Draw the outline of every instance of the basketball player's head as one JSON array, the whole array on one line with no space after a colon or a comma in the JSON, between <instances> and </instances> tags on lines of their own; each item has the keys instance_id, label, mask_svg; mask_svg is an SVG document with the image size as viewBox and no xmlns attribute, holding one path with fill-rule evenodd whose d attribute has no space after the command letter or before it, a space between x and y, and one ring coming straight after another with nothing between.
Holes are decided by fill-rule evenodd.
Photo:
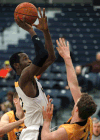
<instances>
[{"instance_id":1,"label":"basketball player's head","mask_svg":"<svg viewBox=\"0 0 100 140\"><path fill-rule=\"evenodd\" d=\"M93 133L96 137L100 135L100 122L97 118L97 120L94 120L93 123Z\"/></svg>"},{"instance_id":2,"label":"basketball player's head","mask_svg":"<svg viewBox=\"0 0 100 140\"><path fill-rule=\"evenodd\" d=\"M74 106L72 113L72 116L74 116L75 112L78 112L78 117L83 120L89 119L87 118L91 116L95 113L97 106L93 100L91 96L86 93L83 93L77 102Z\"/></svg>"},{"instance_id":3,"label":"basketball player's head","mask_svg":"<svg viewBox=\"0 0 100 140\"><path fill-rule=\"evenodd\" d=\"M15 104L19 104L20 103L19 98L17 92L14 92L13 97L14 106Z\"/></svg>"},{"instance_id":4,"label":"basketball player's head","mask_svg":"<svg viewBox=\"0 0 100 140\"><path fill-rule=\"evenodd\" d=\"M20 100L18 95L16 91L15 93L14 91L13 100L16 110L17 118L19 118L19 119L24 117L24 112L21 105L20 104Z\"/></svg>"},{"instance_id":5,"label":"basketball player's head","mask_svg":"<svg viewBox=\"0 0 100 140\"><path fill-rule=\"evenodd\" d=\"M10 64L12 68L16 71L17 74L18 72L21 73L21 72L24 68L28 66L32 63L27 54L22 52L17 52L19 53L14 53L10 58Z\"/></svg>"}]
</instances>

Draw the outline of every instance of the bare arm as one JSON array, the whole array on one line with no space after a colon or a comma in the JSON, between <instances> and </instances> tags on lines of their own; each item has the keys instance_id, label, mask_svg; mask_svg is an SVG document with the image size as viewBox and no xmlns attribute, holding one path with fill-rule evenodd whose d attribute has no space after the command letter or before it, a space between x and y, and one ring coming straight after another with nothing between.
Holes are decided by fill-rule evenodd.
<instances>
[{"instance_id":1,"label":"bare arm","mask_svg":"<svg viewBox=\"0 0 100 140\"><path fill-rule=\"evenodd\" d=\"M37 37L35 32L32 27L32 25L29 25L29 24L25 22L25 16L23 17L23 21L22 21L18 18L16 22L19 26L20 27L29 32L33 41L34 44L37 44L37 46L33 45L35 46L36 55L36 57L38 53L38 57L35 59L33 60L37 60L33 62L37 62L36 63L32 63L27 67L23 70L21 74L19 84L20 82L21 87L25 86L26 83L32 80L35 75L37 75L38 72L42 70L41 69L43 65L47 59L48 57L48 53L44 47L41 41L39 39L37 42ZM44 30L42 31L45 32L44 25L45 24L44 19L43 17L37 19L39 19L39 24L35 26L40 30ZM42 65L40 67L39 63L41 63L42 61ZM41 11L42 10L38 11L41 12ZM37 65L35 64L37 63Z\"/></svg>"},{"instance_id":2,"label":"bare arm","mask_svg":"<svg viewBox=\"0 0 100 140\"><path fill-rule=\"evenodd\" d=\"M50 34L49 30L48 30L44 32L45 42L45 47L48 52L48 57L46 61L43 65L41 69L38 71L37 75L39 75L43 73L55 60L56 58L53 46Z\"/></svg>"},{"instance_id":3,"label":"bare arm","mask_svg":"<svg viewBox=\"0 0 100 140\"><path fill-rule=\"evenodd\" d=\"M44 122L42 130L41 139L42 140L68 140L68 136L66 131L65 128L59 128L58 130L51 132L49 130L49 122L45 121Z\"/></svg>"},{"instance_id":4,"label":"bare arm","mask_svg":"<svg viewBox=\"0 0 100 140\"><path fill-rule=\"evenodd\" d=\"M35 27L43 32L45 40L45 48L48 52L48 58L45 63L44 63L42 67L37 73L37 75L39 75L43 73L55 60L56 58L53 45L50 33L48 27L47 21L47 17L45 15L45 8L43 8L43 14L42 16L41 9L40 7L38 8L41 18L39 18L39 22L42 24L37 25L33 24Z\"/></svg>"},{"instance_id":5,"label":"bare arm","mask_svg":"<svg viewBox=\"0 0 100 140\"><path fill-rule=\"evenodd\" d=\"M58 42L58 40L56 41L58 46L57 49L60 55L64 60L65 61L66 69L67 76L68 84L70 88L73 98L75 102L75 104L80 97L81 95L81 93L78 83L76 75L72 62L70 55L69 47L69 43L67 41L67 47L64 40L60 38Z\"/></svg>"},{"instance_id":6,"label":"bare arm","mask_svg":"<svg viewBox=\"0 0 100 140\"><path fill-rule=\"evenodd\" d=\"M46 111L45 111L43 106L43 117L44 121L42 130L41 135L41 140L68 140L68 136L66 131L65 128L60 128L57 130L52 132L51 133L49 129L50 127L50 123L52 119L53 113L53 104L51 104L51 101L49 101L46 108Z\"/></svg>"},{"instance_id":7,"label":"bare arm","mask_svg":"<svg viewBox=\"0 0 100 140\"><path fill-rule=\"evenodd\" d=\"M19 126L20 124L24 123L24 118L19 120L15 122L9 123L9 116L6 114L4 114L1 119L0 124L0 135L1 135L5 134L11 131L15 128Z\"/></svg>"}]
</instances>

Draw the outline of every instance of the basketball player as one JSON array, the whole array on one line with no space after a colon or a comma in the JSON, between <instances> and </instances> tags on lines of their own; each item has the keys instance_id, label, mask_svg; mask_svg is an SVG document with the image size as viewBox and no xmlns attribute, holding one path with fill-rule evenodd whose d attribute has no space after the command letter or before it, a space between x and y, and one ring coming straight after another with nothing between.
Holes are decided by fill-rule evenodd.
<instances>
[{"instance_id":1,"label":"basketball player","mask_svg":"<svg viewBox=\"0 0 100 140\"><path fill-rule=\"evenodd\" d=\"M0 126L0 135L3 135L7 133L8 136L8 140L14 140L19 139L19 136L23 128L25 128L24 121L24 113L22 107L21 107L19 98L17 93L15 91L13 98L13 100L16 110L13 110L6 113L1 117Z\"/></svg>"},{"instance_id":2,"label":"basketball player","mask_svg":"<svg viewBox=\"0 0 100 140\"><path fill-rule=\"evenodd\" d=\"M50 101L48 105L47 104L47 108L45 112L43 107L43 114L44 122L42 131L41 135L41 139L44 140L89 140L87 139L91 140L92 136L92 130L93 126L92 125L92 121L90 117L96 110L97 105L94 102L91 96L86 93L82 94L78 85L78 83L75 72L74 67L73 67L70 55L69 47L69 43L67 41L67 48L64 40L60 38L59 41L57 39L57 43L58 47L57 48L58 52L63 59L64 59L66 67L68 83L69 86L75 103L72 113L72 117L64 124L60 125L58 129L55 131L51 132L50 133L49 128L53 113L53 104L52 106Z\"/></svg>"},{"instance_id":3,"label":"basketball player","mask_svg":"<svg viewBox=\"0 0 100 140\"><path fill-rule=\"evenodd\" d=\"M37 19L39 19L39 24L37 25L32 24L38 29L42 31L44 35L45 41L45 49L44 46L37 35L36 34L31 25L25 23L25 17L23 18L24 20L22 21L18 19L18 21L16 21L19 26L30 33L32 40L33 41L36 53L36 56L32 63L27 54L21 52L13 54L10 59L10 63L13 69L16 71L17 77L18 82L15 83L15 87L21 102L23 109L25 112L25 118L24 122L27 128L22 130L22 132L20 136L20 140L36 140L40 138L39 131L41 128L43 124L42 106L44 106L46 107L48 101L47 100L45 93L43 92L41 84L33 77L39 75L40 75L53 63L55 59L55 55L52 42L49 31L47 21L47 19L45 15L45 8L43 8L43 16L40 8L38 8L41 17Z\"/></svg>"}]
</instances>

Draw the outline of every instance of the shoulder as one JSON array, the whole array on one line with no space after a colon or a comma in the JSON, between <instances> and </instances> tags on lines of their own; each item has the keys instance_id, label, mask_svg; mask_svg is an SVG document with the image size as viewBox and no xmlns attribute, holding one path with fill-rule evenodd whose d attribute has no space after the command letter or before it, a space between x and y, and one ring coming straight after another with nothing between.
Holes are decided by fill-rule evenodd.
<instances>
[{"instance_id":1,"label":"shoulder","mask_svg":"<svg viewBox=\"0 0 100 140\"><path fill-rule=\"evenodd\" d=\"M14 111L12 110L4 114L7 114L9 117L9 115L13 115L14 113Z\"/></svg>"},{"instance_id":2,"label":"shoulder","mask_svg":"<svg viewBox=\"0 0 100 140\"><path fill-rule=\"evenodd\" d=\"M7 122L9 122L9 116L6 112L1 118L1 122L9 123Z\"/></svg>"},{"instance_id":3,"label":"shoulder","mask_svg":"<svg viewBox=\"0 0 100 140\"><path fill-rule=\"evenodd\" d=\"M58 127L60 128L65 128L65 129L68 134L71 133L72 133L72 129L74 124L63 124Z\"/></svg>"},{"instance_id":4,"label":"shoulder","mask_svg":"<svg viewBox=\"0 0 100 140\"><path fill-rule=\"evenodd\" d=\"M4 114L7 115L9 118L9 120L13 118L14 116L14 111L10 111Z\"/></svg>"},{"instance_id":5,"label":"shoulder","mask_svg":"<svg viewBox=\"0 0 100 140\"><path fill-rule=\"evenodd\" d=\"M54 139L59 140L66 140L64 139L68 140L68 136L66 131L65 128L58 128L58 130L51 132L52 134L50 136L52 140L56 140Z\"/></svg>"}]
</instances>

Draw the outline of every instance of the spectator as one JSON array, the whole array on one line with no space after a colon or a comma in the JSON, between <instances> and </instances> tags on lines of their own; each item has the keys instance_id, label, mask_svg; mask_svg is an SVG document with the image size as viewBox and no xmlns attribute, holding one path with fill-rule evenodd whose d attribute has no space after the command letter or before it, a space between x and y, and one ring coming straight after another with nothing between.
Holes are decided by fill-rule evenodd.
<instances>
[{"instance_id":1,"label":"spectator","mask_svg":"<svg viewBox=\"0 0 100 140\"><path fill-rule=\"evenodd\" d=\"M97 120L94 120L93 123L93 133L92 140L100 140L100 122L97 118Z\"/></svg>"},{"instance_id":2,"label":"spectator","mask_svg":"<svg viewBox=\"0 0 100 140\"><path fill-rule=\"evenodd\" d=\"M8 101L6 101L1 104L1 109L3 112L4 113L5 113L11 110L12 106L10 102Z\"/></svg>"},{"instance_id":3,"label":"spectator","mask_svg":"<svg viewBox=\"0 0 100 140\"><path fill-rule=\"evenodd\" d=\"M82 92L87 92L88 90L88 80L83 76L82 76L81 72L82 70L81 65L80 67L79 65L75 67L75 69L78 81L79 85L80 88ZM66 86L65 89L69 89L69 86Z\"/></svg>"},{"instance_id":4,"label":"spectator","mask_svg":"<svg viewBox=\"0 0 100 140\"><path fill-rule=\"evenodd\" d=\"M7 59L4 63L4 65L0 70L0 77L2 78L9 79L13 79L15 77L15 73L10 66L10 64L8 60Z\"/></svg>"},{"instance_id":5,"label":"spectator","mask_svg":"<svg viewBox=\"0 0 100 140\"><path fill-rule=\"evenodd\" d=\"M93 121L97 120L97 118L95 117L93 117L92 120Z\"/></svg>"},{"instance_id":6,"label":"spectator","mask_svg":"<svg viewBox=\"0 0 100 140\"><path fill-rule=\"evenodd\" d=\"M25 129L24 120L26 118L22 118L24 117L24 113L22 108L20 104L20 100L17 93L15 92L13 97L13 101L16 109L14 110L12 110L8 112L4 113L5 114L1 117L0 126L0 136L6 134L6 132L8 136L8 140L18 140L21 132L24 127Z\"/></svg>"},{"instance_id":7,"label":"spectator","mask_svg":"<svg viewBox=\"0 0 100 140\"><path fill-rule=\"evenodd\" d=\"M13 98L14 92L12 91L8 91L7 94L7 99L11 104L12 105L11 109L14 110L15 108L14 104L13 103Z\"/></svg>"},{"instance_id":8,"label":"spectator","mask_svg":"<svg viewBox=\"0 0 100 140\"><path fill-rule=\"evenodd\" d=\"M88 74L90 72L95 73L99 73L100 71L100 52L97 52L96 55L96 60L89 64L84 65L81 67L86 67L88 70Z\"/></svg>"}]
</instances>

